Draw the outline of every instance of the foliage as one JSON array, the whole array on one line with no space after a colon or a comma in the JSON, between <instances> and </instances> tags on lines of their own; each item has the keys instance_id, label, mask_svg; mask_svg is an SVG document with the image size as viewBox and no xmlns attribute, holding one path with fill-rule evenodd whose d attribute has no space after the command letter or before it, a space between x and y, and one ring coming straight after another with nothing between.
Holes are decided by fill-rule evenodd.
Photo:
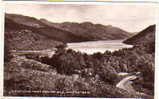
<instances>
[{"instance_id":1,"label":"foliage","mask_svg":"<svg viewBox=\"0 0 159 99\"><path fill-rule=\"evenodd\" d=\"M154 75L154 52L150 48L151 52L150 54L148 51L150 47L146 45L142 45L138 46L134 46L133 48L126 48L118 51L112 52L106 51L104 54L100 53L94 53L93 55L89 55L74 51L70 49L66 50L65 49L59 50L55 53L55 55L51 58L50 59L46 58L43 62L48 64L50 65L57 70L58 73L67 75L78 74L85 78L88 77L94 77L98 75L101 80L106 82L107 83L113 84L115 80L113 80L117 78L117 73L122 72L140 72L144 75L143 77L145 80L146 82L153 83ZM153 90L153 86L151 86L151 90ZM145 78L146 76L149 78ZM150 78L149 79L149 80L146 79Z\"/></svg>"},{"instance_id":2,"label":"foliage","mask_svg":"<svg viewBox=\"0 0 159 99\"><path fill-rule=\"evenodd\" d=\"M139 92L148 93L154 94L153 89L154 91L154 54L153 49L149 51L148 47L144 45L139 45L141 46L136 46L132 48L119 50L120 51L111 52L107 51L104 53L95 53L92 55L88 55L84 53L77 52L70 49L66 49L62 48L58 49L52 58L44 57L40 59L36 56L31 56L32 59L17 58L15 62L17 63L16 68L20 68L21 72L11 71L14 73L10 73L7 69L9 75L16 75L13 77L11 77L5 80L6 86L10 86L9 89L5 87L7 91L14 88L18 88L22 87L27 90L39 90L72 91L72 92L79 91L88 91L88 94L75 93L47 94L42 94L45 96L52 96L50 95L59 96L84 96L89 97L87 96L98 97L140 97L122 90L115 87L116 80L118 79L117 73L122 72L142 72L142 78L141 82L136 82L137 85L133 85ZM30 95L39 95L38 93L33 93ZM10 82L13 83L11 84L17 87L11 87ZM7 66L9 70L13 66ZM46 84L46 80L47 82L49 84ZM8 94L10 93L5 93ZM10 94L13 95L15 94Z\"/></svg>"}]
</instances>

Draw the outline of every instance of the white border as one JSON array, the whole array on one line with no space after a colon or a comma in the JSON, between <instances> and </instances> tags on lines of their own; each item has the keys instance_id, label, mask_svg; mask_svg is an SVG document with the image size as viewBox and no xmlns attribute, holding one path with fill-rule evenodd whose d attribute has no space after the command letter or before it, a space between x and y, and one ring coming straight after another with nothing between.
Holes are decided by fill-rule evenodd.
<instances>
[{"instance_id":1,"label":"white border","mask_svg":"<svg viewBox=\"0 0 159 99\"><path fill-rule=\"evenodd\" d=\"M155 99L159 99L159 6L158 6L157 5L156 12L156 39L155 44L156 42L155 47L156 47L155 50ZM158 4L159 5L159 2Z\"/></svg>"},{"instance_id":2,"label":"white border","mask_svg":"<svg viewBox=\"0 0 159 99\"><path fill-rule=\"evenodd\" d=\"M102 4L100 5L107 4L123 4L121 5L127 4L125 5L131 4L129 5L138 4L148 4L148 5L152 4L156 5L159 4L159 2L154 0L155 1L151 0L153 1L143 1L145 0L141 1L143 0L134 1L136 0L132 1L131 0L129 1L115 0L105 1L107 0L103 1L99 1L101 0L97 1L98 0L93 1L81 1L83 0L77 1L72 2L74 1L67 1L59 0L55 1L51 0L50 1L46 1L42 0L44 1L38 0L36 1L2 1L5 5L6 3L17 4L81 4L86 5L84 4L88 5L87 4L91 5L95 5Z\"/></svg>"},{"instance_id":3,"label":"white border","mask_svg":"<svg viewBox=\"0 0 159 99\"><path fill-rule=\"evenodd\" d=\"M1 1L0 2L0 50L1 48L0 53L0 64L1 62L0 67L0 96L4 95L3 94L3 73L4 59L4 23L3 25L4 21L4 15L3 10L4 12L4 7Z\"/></svg>"},{"instance_id":4,"label":"white border","mask_svg":"<svg viewBox=\"0 0 159 99\"><path fill-rule=\"evenodd\" d=\"M159 0L20 0L20 1L26 1L26 2L30 2L31 1L32 2L32 1L35 1L36 2L38 1L39 2L39 1L42 1L42 2L49 2L49 1L52 1L52 2L61 2L62 1L62 2L142 2L145 3L145 2L150 3L150 2L159 2ZM17 0L2 0L2 1L11 1L12 2L12 1L17 1ZM18 1L19 2L19 0Z\"/></svg>"}]
</instances>

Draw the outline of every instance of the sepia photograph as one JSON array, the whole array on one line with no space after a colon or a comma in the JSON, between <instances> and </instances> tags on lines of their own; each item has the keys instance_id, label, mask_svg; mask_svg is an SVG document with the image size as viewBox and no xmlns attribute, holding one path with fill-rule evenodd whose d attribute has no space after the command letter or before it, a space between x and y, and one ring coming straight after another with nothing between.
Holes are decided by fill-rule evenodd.
<instances>
[{"instance_id":1,"label":"sepia photograph","mask_svg":"<svg viewBox=\"0 0 159 99\"><path fill-rule=\"evenodd\" d=\"M3 96L19 96L46 97L83 97L116 98L139 98L154 99L155 57L155 34L156 30L155 13L156 6L153 4L141 4L118 3L106 4L108 3L100 4L52 4L35 4L25 3L27 4L19 3L6 3L5 5L4 44L4 77Z\"/></svg>"}]
</instances>

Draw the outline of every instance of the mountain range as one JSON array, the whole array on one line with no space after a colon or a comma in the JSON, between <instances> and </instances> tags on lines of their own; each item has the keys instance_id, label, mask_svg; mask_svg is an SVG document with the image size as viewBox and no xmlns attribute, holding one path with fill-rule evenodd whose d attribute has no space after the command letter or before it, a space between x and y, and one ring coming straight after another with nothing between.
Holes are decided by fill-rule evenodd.
<instances>
[{"instance_id":1,"label":"mountain range","mask_svg":"<svg viewBox=\"0 0 159 99\"><path fill-rule=\"evenodd\" d=\"M9 19L11 20L15 23L19 25L21 25L28 29L32 29L30 30L35 31L36 34L39 34L47 37L57 41L64 42L75 42L86 41L87 39L80 37L77 36L67 31L62 30L57 28L48 26L49 25L44 24L37 19L35 18L21 15L11 14L6 14L5 18L6 20ZM6 24L6 29L7 27L7 22ZM19 27L14 27L17 28ZM8 30L7 28L6 30Z\"/></svg>"},{"instance_id":2,"label":"mountain range","mask_svg":"<svg viewBox=\"0 0 159 99\"><path fill-rule=\"evenodd\" d=\"M16 14L10 14L6 13L5 16L5 38L7 39L7 43L9 40L11 49L20 49L24 50L32 49L38 50L36 49L46 49L54 47L58 45L73 42L93 41L98 40L109 40L126 39L132 37L132 33L130 33L121 29L120 28L109 25L96 24L89 22L78 23L72 22L56 23L49 21L45 19L37 19L33 17Z\"/></svg>"},{"instance_id":3,"label":"mountain range","mask_svg":"<svg viewBox=\"0 0 159 99\"><path fill-rule=\"evenodd\" d=\"M82 37L84 37L88 39L95 40L109 40L124 39L131 36L131 34L126 31L125 31L121 29L110 25L105 25L107 26L100 24L94 24L90 22L77 23L73 22L56 23L51 22L45 19L40 19L40 21L49 26L55 27L62 30L68 31L75 35Z\"/></svg>"},{"instance_id":4,"label":"mountain range","mask_svg":"<svg viewBox=\"0 0 159 99\"><path fill-rule=\"evenodd\" d=\"M131 36L131 34L119 28L111 26L111 25L106 26L104 25L98 24L94 24L90 22L76 23L64 22L66 23L54 23L49 21L45 19L41 19L39 20L33 17L26 16L15 14L5 14L5 18L13 21L18 24L26 26L28 26L28 28L33 28L31 29L38 32L38 34L39 34L47 36L55 40L65 42L79 42L83 41L100 40L108 40L119 39L123 39L127 38Z\"/></svg>"}]
</instances>

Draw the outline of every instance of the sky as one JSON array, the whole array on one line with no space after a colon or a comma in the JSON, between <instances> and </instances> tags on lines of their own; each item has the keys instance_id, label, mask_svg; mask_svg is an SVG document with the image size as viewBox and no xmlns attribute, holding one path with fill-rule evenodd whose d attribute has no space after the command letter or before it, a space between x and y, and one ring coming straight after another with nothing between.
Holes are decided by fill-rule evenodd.
<instances>
[{"instance_id":1,"label":"sky","mask_svg":"<svg viewBox=\"0 0 159 99\"><path fill-rule=\"evenodd\" d=\"M55 22L79 22L79 23L87 21L88 22L89 21L95 24L111 25L114 26L118 27L129 32L138 32L144 29L150 25L155 24L155 9L157 7L151 4L144 5L146 4L103 4L97 5L83 4L22 4L8 3L5 8L5 12L8 13L20 14L37 18L37 19L44 18L50 21Z\"/></svg>"}]
</instances>

